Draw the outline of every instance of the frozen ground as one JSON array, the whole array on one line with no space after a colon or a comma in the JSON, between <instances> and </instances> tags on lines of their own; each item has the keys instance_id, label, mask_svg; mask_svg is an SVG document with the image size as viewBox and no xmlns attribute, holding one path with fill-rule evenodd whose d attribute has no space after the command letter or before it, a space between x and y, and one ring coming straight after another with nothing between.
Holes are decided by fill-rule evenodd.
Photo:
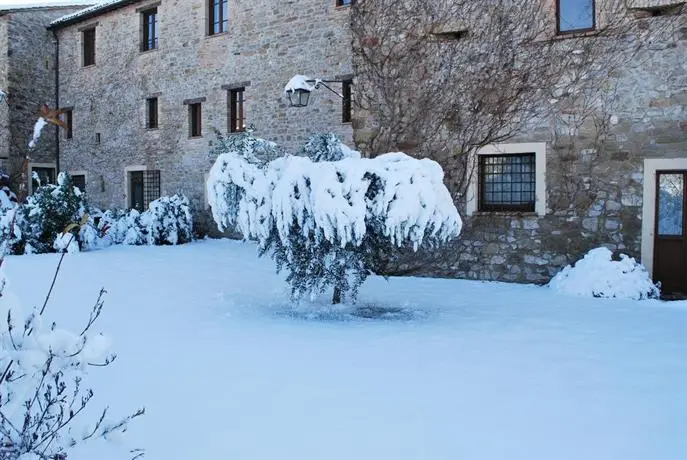
<instances>
[{"instance_id":1,"label":"frozen ground","mask_svg":"<svg viewBox=\"0 0 687 460\"><path fill-rule=\"evenodd\" d=\"M295 310L289 307L285 290L270 261L256 259L254 246L228 241L206 241L178 247L123 247L66 256L49 317L82 323L101 286L109 290L101 328L112 336L119 358L111 368L92 373L98 404L109 404L118 414L145 404L148 414L131 426L125 444L146 447L148 460L258 459L263 460L685 460L687 451L687 303L638 302L560 297L546 288L449 280L411 279L369 279L361 293L361 305L403 309L387 320L373 320L321 307ZM57 255L10 257L6 267L12 290L28 305L42 301ZM123 444L98 445L69 459L126 459Z\"/></svg>"}]
</instances>

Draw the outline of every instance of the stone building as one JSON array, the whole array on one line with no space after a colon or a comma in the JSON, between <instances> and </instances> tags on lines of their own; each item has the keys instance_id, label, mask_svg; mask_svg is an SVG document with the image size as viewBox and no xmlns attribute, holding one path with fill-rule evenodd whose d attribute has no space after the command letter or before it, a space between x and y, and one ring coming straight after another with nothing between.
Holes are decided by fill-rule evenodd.
<instances>
[{"instance_id":1,"label":"stone building","mask_svg":"<svg viewBox=\"0 0 687 460\"><path fill-rule=\"evenodd\" d=\"M12 176L16 185L25 156L29 156L31 160L30 168L45 180L52 181L55 177L55 167L57 147L55 140L55 128L47 128L35 148L29 151L28 146L41 107L44 103L54 108L56 101L55 80L56 63L55 46L53 36L46 28L51 22L60 17L83 8L83 2L76 0L74 6L66 5L62 6L0 7L0 89L7 93L7 103L0 104L0 170Z\"/></svg>"},{"instance_id":2,"label":"stone building","mask_svg":"<svg viewBox=\"0 0 687 460\"><path fill-rule=\"evenodd\" d=\"M319 78L344 80L350 78L351 69L348 7L341 1L303 0L296 6L279 7L270 0L118 0L89 8L56 20L50 27L58 40L59 64L59 107L68 110L71 129L62 133L59 142L61 171L67 171L84 184L91 203L104 207L142 208L161 195L184 193L191 199L196 210L205 209L204 181L214 159L209 154L216 139L215 129L228 136L252 126L256 135L296 150L314 131L331 131L351 143L353 130L345 117L341 99L323 91L316 93L307 113L290 107L283 94L284 85L297 73Z\"/></svg>"},{"instance_id":3,"label":"stone building","mask_svg":"<svg viewBox=\"0 0 687 460\"><path fill-rule=\"evenodd\" d=\"M612 86L614 91L599 118L589 117L563 136L564 120L578 114L578 106L566 107L568 96L559 95L551 102L558 111L556 116L536 120L523 131L501 144L484 146L476 152L475 165L466 191L451 190L466 224L462 234L451 246L436 253L404 256L395 268L400 273L476 279L545 283L565 265L573 263L593 247L606 246L617 254L624 253L639 259L667 291L687 292L687 223L685 219L687 170L687 10L683 1L665 0L628 0L622 6L634 29L651 38L627 66L611 73L608 78L596 82L597 87ZM599 22L605 20L601 9L609 0L588 1L560 0L552 3L547 22L547 39L564 46L568 37L577 35L593 46L602 46L607 37L596 35ZM364 150L380 129L371 113L364 111L354 117L356 145ZM566 10L574 7L589 9L582 21L564 24ZM626 33L611 47L617 52L624 52L635 44ZM471 22L460 26L448 39L470 39ZM362 39L375 45L385 38L373 40L366 35ZM356 63L356 85L360 84L361 72ZM447 171L447 185L452 188L451 171ZM560 68L561 78L567 69Z\"/></svg>"}]
</instances>

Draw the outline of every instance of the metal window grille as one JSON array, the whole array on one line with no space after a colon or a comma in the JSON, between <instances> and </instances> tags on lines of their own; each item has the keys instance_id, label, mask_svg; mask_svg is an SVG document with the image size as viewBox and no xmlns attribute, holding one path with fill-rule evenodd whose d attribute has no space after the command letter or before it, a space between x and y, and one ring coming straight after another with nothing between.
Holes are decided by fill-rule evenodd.
<instances>
[{"instance_id":1,"label":"metal window grille","mask_svg":"<svg viewBox=\"0 0 687 460\"><path fill-rule=\"evenodd\" d=\"M144 171L134 171L129 173L129 185L130 207L142 212L148 209L150 203L160 197L161 193L160 170L146 170Z\"/></svg>"},{"instance_id":2,"label":"metal window grille","mask_svg":"<svg viewBox=\"0 0 687 460\"><path fill-rule=\"evenodd\" d=\"M535 154L530 152L525 154L497 155L482 155L479 159L479 172L480 186L479 207L481 211L508 211L531 212L535 210L536 185L535 164Z\"/></svg>"},{"instance_id":3,"label":"metal window grille","mask_svg":"<svg viewBox=\"0 0 687 460\"><path fill-rule=\"evenodd\" d=\"M143 40L141 46L142 51L146 51L156 49L158 48L159 40L157 22L157 8L153 8L153 9L142 12L143 24Z\"/></svg>"},{"instance_id":4,"label":"metal window grille","mask_svg":"<svg viewBox=\"0 0 687 460\"><path fill-rule=\"evenodd\" d=\"M244 106L245 96L245 88L239 88L230 90L230 103L229 132L241 132L245 131L245 113Z\"/></svg>"}]
</instances>

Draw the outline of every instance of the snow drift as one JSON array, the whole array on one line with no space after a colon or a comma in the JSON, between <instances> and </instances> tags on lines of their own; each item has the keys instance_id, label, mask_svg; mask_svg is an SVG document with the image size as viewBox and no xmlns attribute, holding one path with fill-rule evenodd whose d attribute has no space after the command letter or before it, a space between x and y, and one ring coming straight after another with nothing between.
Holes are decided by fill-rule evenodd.
<instances>
[{"instance_id":1,"label":"snow drift","mask_svg":"<svg viewBox=\"0 0 687 460\"><path fill-rule=\"evenodd\" d=\"M660 294L660 290L652 281L646 269L632 258L624 254L620 254L620 261L612 260L612 252L603 246L590 251L573 266L567 266L549 282L549 287L558 293L589 297L617 298L639 300L658 298Z\"/></svg>"}]
</instances>

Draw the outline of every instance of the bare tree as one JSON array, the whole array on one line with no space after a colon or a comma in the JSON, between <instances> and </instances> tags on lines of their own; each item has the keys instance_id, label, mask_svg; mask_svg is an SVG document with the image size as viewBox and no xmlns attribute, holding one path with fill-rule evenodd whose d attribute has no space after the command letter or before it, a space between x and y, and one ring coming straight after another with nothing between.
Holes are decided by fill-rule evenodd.
<instances>
[{"instance_id":1,"label":"bare tree","mask_svg":"<svg viewBox=\"0 0 687 460\"><path fill-rule=\"evenodd\" d=\"M660 29L648 29L623 0L597 0L593 31L557 34L555 1L537 0L358 0L351 11L356 82L355 102L358 108L356 142L362 150L373 155L397 149L434 159L444 167L447 184L457 198L465 193L476 163L476 153L484 146L507 141L545 126L556 126L554 140L572 152L588 148L598 153L597 145L603 142L609 121L609 104L613 103L617 89L611 82L630 67L643 65L637 57L652 41L676 30L681 6L668 11L668 17L662 19ZM592 124L599 133L583 147L574 141L580 128Z\"/></svg>"}]
</instances>

